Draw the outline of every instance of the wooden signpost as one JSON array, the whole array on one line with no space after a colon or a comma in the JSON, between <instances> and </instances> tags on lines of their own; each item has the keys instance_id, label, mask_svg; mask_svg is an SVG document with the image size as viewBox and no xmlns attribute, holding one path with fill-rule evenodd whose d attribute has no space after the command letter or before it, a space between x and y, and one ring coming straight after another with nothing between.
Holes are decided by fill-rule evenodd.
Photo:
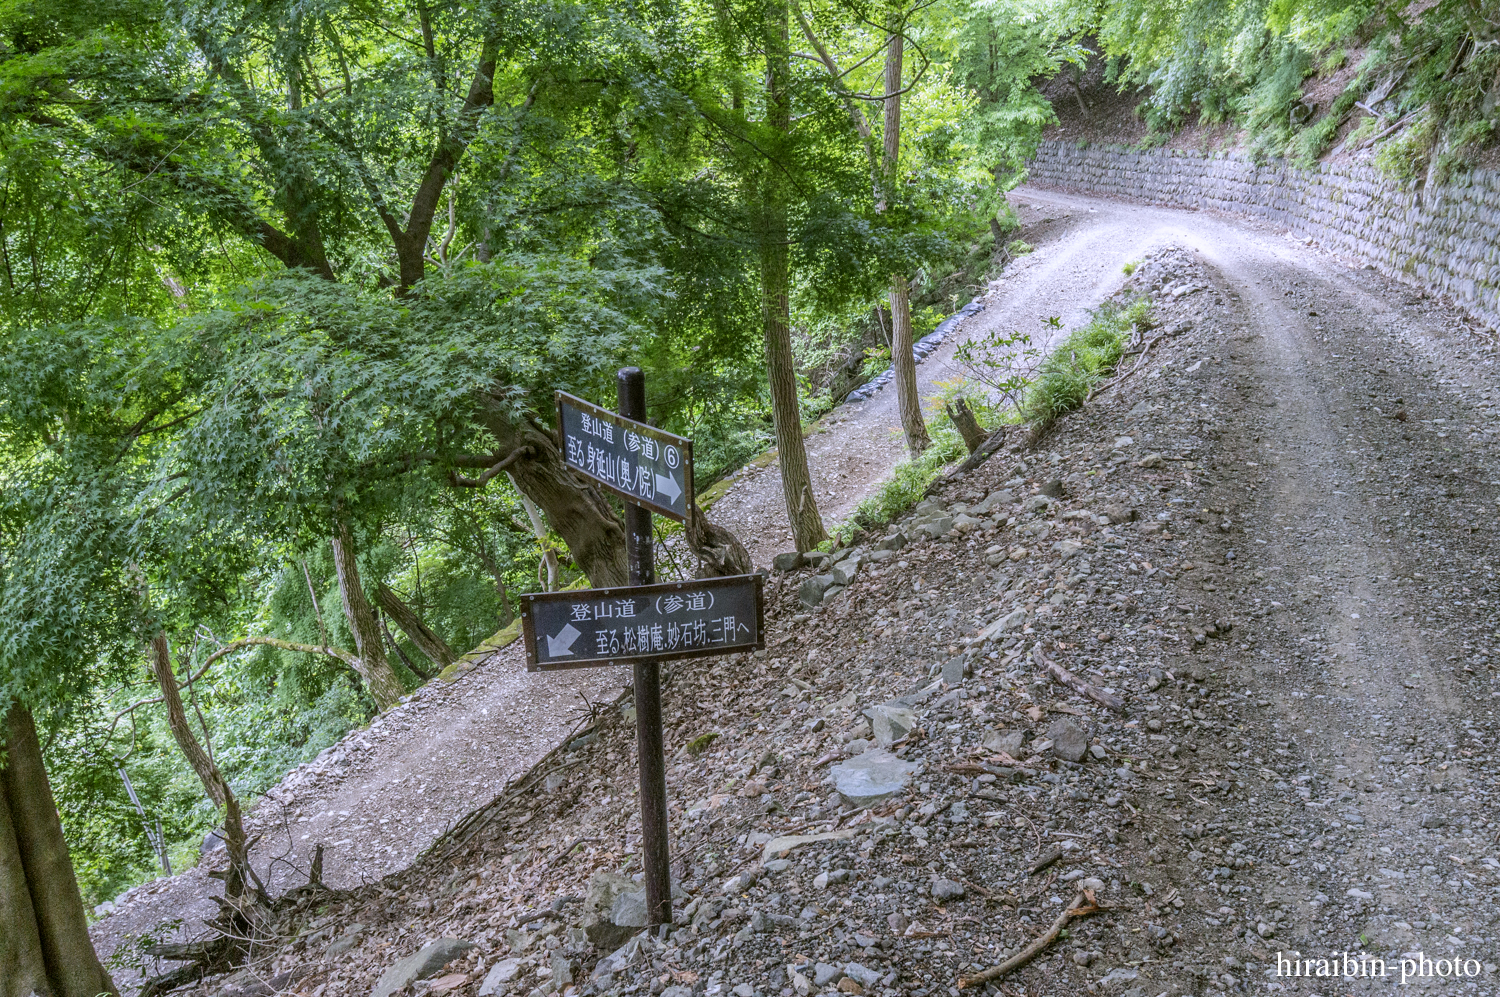
<instances>
[{"instance_id":1,"label":"wooden signpost","mask_svg":"<svg viewBox=\"0 0 1500 997\"><path fill-rule=\"evenodd\" d=\"M547 671L628 663L632 664L642 816L643 867L649 920L653 925L671 923L671 901L669 843L659 664L660 660L725 654L763 648L763 578L757 575L656 583L654 564L652 510L684 522L693 505L692 442L646 425L643 371L634 367L618 371L618 414L558 391L559 437L567 464L626 500L625 523L629 585L615 588L526 594L520 603L528 671Z\"/></svg>"}]
</instances>

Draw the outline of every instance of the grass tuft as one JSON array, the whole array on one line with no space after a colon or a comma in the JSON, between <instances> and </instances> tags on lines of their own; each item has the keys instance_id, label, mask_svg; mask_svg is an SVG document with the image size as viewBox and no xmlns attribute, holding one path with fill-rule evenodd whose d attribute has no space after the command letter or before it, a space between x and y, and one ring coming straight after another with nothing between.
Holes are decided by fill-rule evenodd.
<instances>
[{"instance_id":1,"label":"grass tuft","mask_svg":"<svg viewBox=\"0 0 1500 997\"><path fill-rule=\"evenodd\" d=\"M1027 421L1046 423L1082 405L1093 388L1113 373L1124 352L1134 326L1148 326L1151 307L1150 299L1141 298L1124 306L1109 301L1094 312L1089 323L1073 331L1042 364L1023 404L1022 415Z\"/></svg>"}]
</instances>

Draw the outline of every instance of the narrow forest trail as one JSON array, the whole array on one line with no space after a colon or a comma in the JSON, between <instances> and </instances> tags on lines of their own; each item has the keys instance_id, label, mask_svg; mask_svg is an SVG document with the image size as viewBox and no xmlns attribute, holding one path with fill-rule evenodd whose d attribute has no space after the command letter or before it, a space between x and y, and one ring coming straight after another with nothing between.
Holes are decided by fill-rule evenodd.
<instances>
[{"instance_id":1,"label":"narrow forest trail","mask_svg":"<svg viewBox=\"0 0 1500 997\"><path fill-rule=\"evenodd\" d=\"M1151 225L1143 229L1137 217L1054 201L1034 204L1023 195L1013 198L1023 223L1022 235L1035 246L1035 252L1013 261L979 298L986 309L964 321L917 369L919 392L926 399L938 394L943 384L965 376L952 358L960 342L993 330L1022 331L1042 347L1063 333L1046 323L1049 317L1061 317L1064 330L1086 320L1087 311L1120 285L1124 263L1172 236ZM843 521L888 477L893 466L907 457L893 384L888 384L870 400L840 406L824 417L806 441L809 467L822 519L830 527ZM713 507L709 518L730 526L742 537L754 564L769 566L775 554L791 550L794 542L787 523L779 467L772 461L767 467L747 468Z\"/></svg>"},{"instance_id":2,"label":"narrow forest trail","mask_svg":"<svg viewBox=\"0 0 1500 997\"><path fill-rule=\"evenodd\" d=\"M1443 355L1441 316L1413 294L1264 230L1186 212L1120 204L1023 188L1012 195L1035 253L1015 263L985 297L986 306L918 369L924 393L959 374L950 360L958 342L990 329L1017 329L1042 337L1053 314L1069 328L1122 283L1122 264L1168 244L1193 248L1219 275L1238 312L1230 364L1205 369L1233 410L1217 448L1237 462L1215 487L1253 519L1256 539L1239 541L1288 593L1236 608L1271 623L1286 619L1286 633L1236 657L1236 670L1275 715L1265 724L1314 769L1305 787L1332 809L1354 810L1392 842L1421 841L1431 808L1409 794L1432 785L1452 786L1456 796L1469 779L1490 778L1456 750L1476 723L1492 727L1489 695L1473 693L1472 676L1413 662L1462 661L1471 651L1451 621L1493 621L1493 609L1461 588L1480 585L1495 556L1488 533L1467 533L1460 547L1428 538L1469 521L1491 522L1496 508L1466 505L1466 482L1496 478L1495 436L1477 427L1477 374L1454 371L1451 388L1416 382L1406 355L1415 349L1430 364ZM295 773L255 809L255 824L267 834L255 857L282 888L300 882L315 844L328 845L324 878L331 886L350 886L404 868L442 832L551 750L585 712L584 703L617 696L624 676L608 670L529 677L514 644L449 685L437 681L367 730L354 732L317 764ZM833 412L807 443L822 514L830 525L848 515L904 455L892 387L869 401ZM215 909L208 897L219 885L199 869L137 889L93 930L105 958L121 940L178 917L188 935ZM775 466L737 480L711 514L740 535L759 566L790 545ZM1416 744L1447 753L1444 775L1398 776L1392 738L1412 733ZM1416 473L1458 475L1441 485L1379 490L1369 467L1386 450ZM1337 860L1343 878L1361 882L1401 863L1351 850ZM1399 396L1412 415L1403 423L1373 413ZM1411 580L1443 577L1446 588ZM1280 644L1289 658L1264 653Z\"/></svg>"}]
</instances>

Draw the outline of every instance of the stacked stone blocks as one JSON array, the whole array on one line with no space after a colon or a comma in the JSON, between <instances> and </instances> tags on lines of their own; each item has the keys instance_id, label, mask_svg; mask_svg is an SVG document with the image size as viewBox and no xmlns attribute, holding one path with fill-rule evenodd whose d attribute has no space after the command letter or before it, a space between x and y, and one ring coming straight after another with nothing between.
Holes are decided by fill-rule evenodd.
<instances>
[{"instance_id":1,"label":"stacked stone blocks","mask_svg":"<svg viewBox=\"0 0 1500 997\"><path fill-rule=\"evenodd\" d=\"M1069 144L1051 141L1042 143L1028 170L1033 185L1253 217L1310 238L1336 252L1371 264L1381 271L1445 293L1492 326L1500 326L1500 172L1476 170L1440 187L1393 180L1366 163L1321 164L1306 170L1278 160L1259 164L1233 156Z\"/></svg>"}]
</instances>

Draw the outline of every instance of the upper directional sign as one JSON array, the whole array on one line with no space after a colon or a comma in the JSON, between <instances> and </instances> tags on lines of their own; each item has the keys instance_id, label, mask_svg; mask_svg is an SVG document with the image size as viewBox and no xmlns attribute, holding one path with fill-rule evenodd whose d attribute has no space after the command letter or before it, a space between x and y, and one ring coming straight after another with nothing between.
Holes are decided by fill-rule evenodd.
<instances>
[{"instance_id":1,"label":"upper directional sign","mask_svg":"<svg viewBox=\"0 0 1500 997\"><path fill-rule=\"evenodd\" d=\"M684 522L692 501L692 441L624 417L562 392L556 393L565 463L634 503Z\"/></svg>"},{"instance_id":2,"label":"upper directional sign","mask_svg":"<svg viewBox=\"0 0 1500 997\"><path fill-rule=\"evenodd\" d=\"M724 654L763 647L762 633L763 607L761 574L650 585L526 594L520 598L528 671L540 671L626 663L643 660Z\"/></svg>"}]
</instances>

